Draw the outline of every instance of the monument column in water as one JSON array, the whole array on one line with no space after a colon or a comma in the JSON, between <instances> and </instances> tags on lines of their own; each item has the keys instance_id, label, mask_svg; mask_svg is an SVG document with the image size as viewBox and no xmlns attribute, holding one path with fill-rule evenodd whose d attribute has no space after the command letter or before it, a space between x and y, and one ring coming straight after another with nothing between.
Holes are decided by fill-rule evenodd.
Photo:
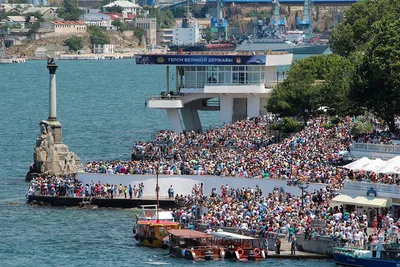
<instances>
[{"instance_id":1,"label":"monument column in water","mask_svg":"<svg viewBox=\"0 0 400 267\"><path fill-rule=\"evenodd\" d=\"M62 125L57 119L56 77L56 71L58 67L54 60L55 59L49 59L47 63L47 67L49 71L50 78L49 87L49 112L48 119L40 122L40 126L41 132L39 136L36 140L36 146L34 150L34 155L33 162L28 173L25 180L29 180L35 177L49 175L67 175L74 174L83 169L79 157L74 153L69 151L68 147L62 143Z\"/></svg>"},{"instance_id":2,"label":"monument column in water","mask_svg":"<svg viewBox=\"0 0 400 267\"><path fill-rule=\"evenodd\" d=\"M56 115L57 110L56 89L56 71L58 67L58 65L53 61L55 60L49 60L47 67L49 71L50 76L49 91L49 113L48 120L51 121L56 120L57 116Z\"/></svg>"}]
</instances>

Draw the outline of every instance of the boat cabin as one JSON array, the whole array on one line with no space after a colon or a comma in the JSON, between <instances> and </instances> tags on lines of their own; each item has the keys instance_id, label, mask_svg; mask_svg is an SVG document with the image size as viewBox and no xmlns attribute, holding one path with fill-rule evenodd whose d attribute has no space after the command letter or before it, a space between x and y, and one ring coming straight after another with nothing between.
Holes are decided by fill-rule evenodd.
<instances>
[{"instance_id":1,"label":"boat cabin","mask_svg":"<svg viewBox=\"0 0 400 267\"><path fill-rule=\"evenodd\" d=\"M230 259L242 261L255 260L261 260L265 259L265 251L261 247L260 240L257 238L226 232L213 232L209 233L215 238L215 244L224 248L225 254L225 259Z\"/></svg>"},{"instance_id":2,"label":"boat cabin","mask_svg":"<svg viewBox=\"0 0 400 267\"><path fill-rule=\"evenodd\" d=\"M213 244L213 236L205 233L193 230L186 229L182 229L178 230L173 229L168 231L169 235L169 243L171 256L178 258L183 258L197 261L210 260L218 260L223 259L224 254L219 247Z\"/></svg>"}]
</instances>

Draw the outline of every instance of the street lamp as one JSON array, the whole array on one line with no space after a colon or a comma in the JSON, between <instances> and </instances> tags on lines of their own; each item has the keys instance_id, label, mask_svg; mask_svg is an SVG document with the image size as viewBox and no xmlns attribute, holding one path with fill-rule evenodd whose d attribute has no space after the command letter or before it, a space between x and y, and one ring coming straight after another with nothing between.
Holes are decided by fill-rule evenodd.
<instances>
[{"instance_id":1,"label":"street lamp","mask_svg":"<svg viewBox=\"0 0 400 267\"><path fill-rule=\"evenodd\" d=\"M305 184L301 182L302 183L298 184L298 186L301 190L302 194L301 195L302 202L301 203L301 207L303 211L304 208L304 190L308 188L309 187L309 183L307 181Z\"/></svg>"},{"instance_id":2,"label":"street lamp","mask_svg":"<svg viewBox=\"0 0 400 267\"><path fill-rule=\"evenodd\" d=\"M285 72L284 71L280 72L278 71L276 72L277 76L277 86L279 83L279 76L282 75L282 81L285 77Z\"/></svg>"}]
</instances>

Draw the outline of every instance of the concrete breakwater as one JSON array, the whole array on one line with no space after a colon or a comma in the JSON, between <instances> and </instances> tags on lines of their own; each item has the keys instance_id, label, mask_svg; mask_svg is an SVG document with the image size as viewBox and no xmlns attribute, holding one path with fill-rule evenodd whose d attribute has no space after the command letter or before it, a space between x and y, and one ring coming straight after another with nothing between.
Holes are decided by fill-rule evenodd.
<instances>
[{"instance_id":1,"label":"concrete breakwater","mask_svg":"<svg viewBox=\"0 0 400 267\"><path fill-rule=\"evenodd\" d=\"M54 206L74 207L78 207L85 203L91 206L103 207L120 208L139 208L143 205L155 205L157 201L153 198L136 199L114 198L98 198L76 197L71 197L49 196L42 196L30 195L27 200L29 204L47 205ZM178 207L177 203L173 200L165 199L160 199L160 208L165 209L170 209Z\"/></svg>"},{"instance_id":2,"label":"concrete breakwater","mask_svg":"<svg viewBox=\"0 0 400 267\"><path fill-rule=\"evenodd\" d=\"M192 194L192 188L196 185L198 186L202 183L204 187L203 192L204 195L210 195L212 188L216 188L219 193L222 185L228 184L230 188L235 188L250 187L254 188L257 186L266 194L270 193L274 187L281 188L284 192L288 192L299 197L301 194L301 189L296 186L288 186L286 180L263 179L226 177L201 175L159 175L160 197L168 197L168 190L171 185L173 186L175 194L179 194L188 195ZM150 195L155 194L156 175L130 175L108 174L94 173L78 172L77 178L85 184L90 184L91 180L96 183L99 181L103 184L110 183L108 184L137 185L140 183L144 183L144 195ZM306 191L310 192L321 189L325 184L310 184Z\"/></svg>"}]
</instances>

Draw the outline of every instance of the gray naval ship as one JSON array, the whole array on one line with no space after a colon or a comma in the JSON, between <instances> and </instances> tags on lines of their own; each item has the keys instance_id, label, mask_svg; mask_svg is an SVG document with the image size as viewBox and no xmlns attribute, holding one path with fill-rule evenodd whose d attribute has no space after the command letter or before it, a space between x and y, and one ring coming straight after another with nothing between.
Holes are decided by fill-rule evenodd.
<instances>
[{"instance_id":1,"label":"gray naval ship","mask_svg":"<svg viewBox=\"0 0 400 267\"><path fill-rule=\"evenodd\" d=\"M276 51L284 51L295 54L323 54L329 52L328 42L323 42L316 38L307 39L305 36L305 31L300 30L290 31L285 31L280 28L265 26L262 21L259 21L255 27L254 33L252 35L248 36L237 46L236 51L263 51L267 50Z\"/></svg>"}]
</instances>

